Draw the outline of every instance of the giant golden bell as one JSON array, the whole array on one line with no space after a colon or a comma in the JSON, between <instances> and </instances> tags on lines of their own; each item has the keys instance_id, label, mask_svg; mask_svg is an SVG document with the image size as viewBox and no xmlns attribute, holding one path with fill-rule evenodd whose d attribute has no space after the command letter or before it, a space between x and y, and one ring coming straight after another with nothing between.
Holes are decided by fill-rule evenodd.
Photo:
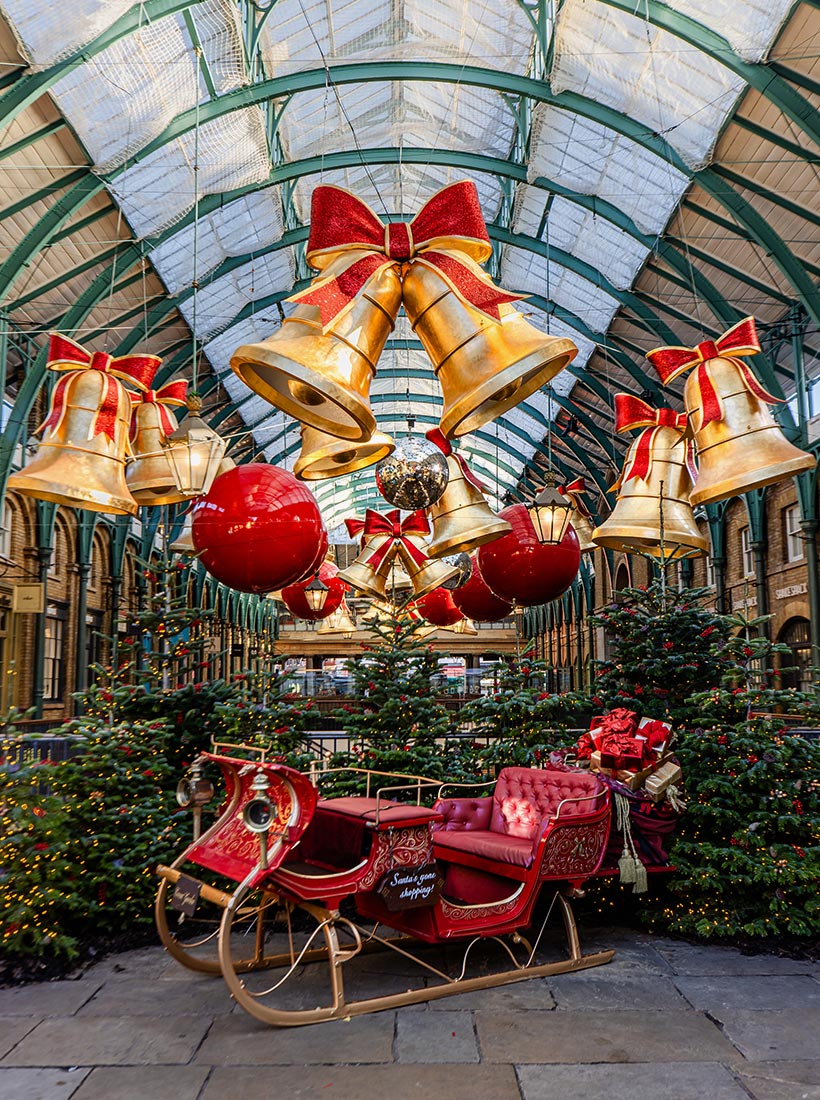
<instances>
[{"instance_id":1,"label":"giant golden bell","mask_svg":"<svg viewBox=\"0 0 820 1100\"><path fill-rule=\"evenodd\" d=\"M815 457L798 448L786 439L767 405L746 386L736 360L718 356L708 361L710 379L720 399L723 417L703 425L703 401L697 371L688 377L684 390L684 399L694 433L699 470L691 498L692 505L712 503L773 483L815 466Z\"/></svg>"},{"instance_id":2,"label":"giant golden bell","mask_svg":"<svg viewBox=\"0 0 820 1100\"><path fill-rule=\"evenodd\" d=\"M385 542L385 535L375 535L366 539L358 557L347 568L338 572L338 578L357 590L375 600L386 601L388 597L387 584L396 551L395 544L389 547L376 568L369 562L373 555Z\"/></svg>"},{"instance_id":3,"label":"giant golden bell","mask_svg":"<svg viewBox=\"0 0 820 1100\"><path fill-rule=\"evenodd\" d=\"M446 437L456 437L472 432L522 401L548 382L574 358L578 349L570 339L551 336L538 330L508 303L499 305L500 323L468 304L454 292L440 274L423 264L415 262L406 272L403 283L403 302L408 317L432 362L443 392L444 406L440 429ZM458 256L463 266L474 266L480 275L482 270L467 257Z\"/></svg>"},{"instance_id":4,"label":"giant golden bell","mask_svg":"<svg viewBox=\"0 0 820 1100\"><path fill-rule=\"evenodd\" d=\"M424 548L420 539L411 535L405 535L405 539L398 544L398 552L412 584L414 599L419 599L435 589L441 586L452 577L458 574L458 568L425 556L422 562L417 562L405 543L410 543L416 550L424 552Z\"/></svg>"},{"instance_id":5,"label":"giant golden bell","mask_svg":"<svg viewBox=\"0 0 820 1100\"><path fill-rule=\"evenodd\" d=\"M189 498L178 490L169 458L169 449L161 442L167 437L160 419L163 414L173 430L177 428L177 421L170 409L161 410L161 406L154 402L141 402L134 408L131 439L134 458L127 463L126 482L132 495L139 504L152 506L176 503Z\"/></svg>"},{"instance_id":6,"label":"giant golden bell","mask_svg":"<svg viewBox=\"0 0 820 1100\"><path fill-rule=\"evenodd\" d=\"M373 274L349 308L340 312L323 333L318 306L299 304L273 335L260 343L238 347L231 360L231 368L253 391L298 420L318 430L347 440L366 440L377 428L369 402L369 392L378 359L394 326L401 300L401 284L396 266L387 266ZM347 251L331 262L317 279L330 280L349 266L352 253Z\"/></svg>"},{"instance_id":7,"label":"giant golden bell","mask_svg":"<svg viewBox=\"0 0 820 1100\"><path fill-rule=\"evenodd\" d=\"M8 487L25 495L87 510L113 514L136 514L139 506L128 490L125 474L126 456L129 451L130 398L124 386L115 378L98 370L81 370L71 378L63 391L65 402L62 414L53 428L48 428L34 456L28 464L8 479ZM96 429L106 396L113 392L111 386L116 386L116 406L112 436Z\"/></svg>"},{"instance_id":8,"label":"giant golden bell","mask_svg":"<svg viewBox=\"0 0 820 1100\"><path fill-rule=\"evenodd\" d=\"M430 558L439 558L462 551L467 553L497 538L511 530L511 525L493 512L482 492L466 478L463 468L455 455L451 453L447 458L449 481L441 498L429 508L429 514L432 525L432 538L426 549Z\"/></svg>"},{"instance_id":9,"label":"giant golden bell","mask_svg":"<svg viewBox=\"0 0 820 1100\"><path fill-rule=\"evenodd\" d=\"M308 481L332 478L366 468L392 453L396 445L391 437L377 430L366 440L354 442L327 434L304 424L301 429L302 448L294 466L294 473L297 478Z\"/></svg>"},{"instance_id":10,"label":"giant golden bell","mask_svg":"<svg viewBox=\"0 0 820 1100\"><path fill-rule=\"evenodd\" d=\"M610 516L592 533L597 546L628 552L638 552L658 557L663 553L667 559L688 556L694 551L707 551L709 539L697 528L689 497L693 483L685 462L687 444L680 431L670 426L656 427L653 443L651 467L647 478L627 478L622 482L615 506ZM623 468L628 471L635 460L641 441L641 437L632 441ZM663 532L661 528L661 512L663 517Z\"/></svg>"}]
</instances>

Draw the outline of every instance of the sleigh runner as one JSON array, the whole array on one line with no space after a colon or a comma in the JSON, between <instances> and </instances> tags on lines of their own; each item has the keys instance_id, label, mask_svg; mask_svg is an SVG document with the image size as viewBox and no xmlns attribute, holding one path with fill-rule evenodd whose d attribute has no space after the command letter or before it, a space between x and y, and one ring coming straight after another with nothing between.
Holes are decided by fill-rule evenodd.
<instances>
[{"instance_id":1,"label":"sleigh runner","mask_svg":"<svg viewBox=\"0 0 820 1100\"><path fill-rule=\"evenodd\" d=\"M291 1026L355 1015L607 963L615 952L582 953L570 902L589 878L602 872L612 825L612 793L597 774L570 768L505 768L481 796L458 796L452 786L410 776L380 777L405 780L370 793L377 773L367 773L366 795L321 799L311 778L283 764L228 756L218 752L202 754L194 769L198 776L205 761L220 766L227 791L218 821L190 844L171 867L158 867L161 882L155 908L161 942L178 961L197 971L222 974L234 998L248 1013L272 1025ZM345 986L358 958L375 951L390 952L397 961L417 964L422 980L410 988L364 996L346 996ZM541 945L550 916L557 907L563 920L569 957L542 962ZM326 965L326 983L308 1007L300 998L309 962ZM493 945L503 968L468 976L479 944ZM182 801L201 806L202 780L182 786ZM183 910L193 920L172 931L169 909ZM428 957L433 946L443 944L448 964ZM432 809L420 804L424 795L436 796ZM535 910L541 896L547 915ZM412 794L414 803L394 800Z\"/></svg>"}]
</instances>

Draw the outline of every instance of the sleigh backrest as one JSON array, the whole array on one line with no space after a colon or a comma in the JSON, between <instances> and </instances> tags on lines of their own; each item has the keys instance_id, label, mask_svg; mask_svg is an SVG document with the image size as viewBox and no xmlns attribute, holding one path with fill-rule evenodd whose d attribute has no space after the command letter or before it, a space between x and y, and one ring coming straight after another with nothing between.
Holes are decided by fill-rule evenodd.
<instances>
[{"instance_id":1,"label":"sleigh backrest","mask_svg":"<svg viewBox=\"0 0 820 1100\"><path fill-rule=\"evenodd\" d=\"M597 775L579 770L566 771L517 767L507 767L500 772L493 795L489 826L490 831L528 839L535 836L543 822L560 814L561 819L589 814L599 808L601 802L595 797L600 791L601 785Z\"/></svg>"}]
</instances>

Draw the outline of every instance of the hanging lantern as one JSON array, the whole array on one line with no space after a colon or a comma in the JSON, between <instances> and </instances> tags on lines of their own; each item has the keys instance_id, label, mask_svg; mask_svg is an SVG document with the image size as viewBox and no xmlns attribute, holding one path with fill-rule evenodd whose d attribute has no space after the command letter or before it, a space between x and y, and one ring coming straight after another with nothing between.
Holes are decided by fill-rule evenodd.
<instances>
[{"instance_id":1,"label":"hanging lantern","mask_svg":"<svg viewBox=\"0 0 820 1100\"><path fill-rule=\"evenodd\" d=\"M478 552L471 554L472 570L470 578L464 585L453 592L453 601L456 606L466 617L479 622L497 622L510 616L513 611L513 604L496 595L487 585L481 574L477 559Z\"/></svg>"},{"instance_id":2,"label":"hanging lantern","mask_svg":"<svg viewBox=\"0 0 820 1100\"><path fill-rule=\"evenodd\" d=\"M126 484L125 467L130 448L128 437L131 407L130 396L122 381L141 389L146 389L161 361L156 355L134 355L116 358L102 352L90 352L69 338L57 333L51 333L46 367L62 374L54 389L48 415L38 430L45 433L36 453L27 465L9 477L8 487L22 494L77 508L111 514L136 514L138 507Z\"/></svg>"},{"instance_id":3,"label":"hanging lantern","mask_svg":"<svg viewBox=\"0 0 820 1100\"><path fill-rule=\"evenodd\" d=\"M197 394L190 394L187 399L188 412L179 425L167 438L169 458L177 488L184 497L199 496L209 491L217 475L226 447L226 442L202 420L199 414L202 408L202 400Z\"/></svg>"},{"instance_id":4,"label":"hanging lantern","mask_svg":"<svg viewBox=\"0 0 820 1100\"><path fill-rule=\"evenodd\" d=\"M442 587L434 590L415 602L415 607L426 620L435 626L443 628L452 626L465 618L463 614L453 601L453 593Z\"/></svg>"},{"instance_id":5,"label":"hanging lantern","mask_svg":"<svg viewBox=\"0 0 820 1100\"><path fill-rule=\"evenodd\" d=\"M197 552L193 541L192 522L194 501L190 501L183 514L183 524L178 535L168 548L174 553L195 556ZM236 467L236 463L228 455L222 459L217 476Z\"/></svg>"},{"instance_id":6,"label":"hanging lantern","mask_svg":"<svg viewBox=\"0 0 820 1100\"><path fill-rule=\"evenodd\" d=\"M717 341L706 340L694 347L661 347L646 354L664 382L668 383L693 367L697 368L687 380L684 389L684 401L697 450L698 472L690 499L692 505L712 503L773 483L815 466L816 458L787 441L767 406L782 400L766 392L742 357L756 354L761 350L753 317L747 317L730 329Z\"/></svg>"},{"instance_id":7,"label":"hanging lantern","mask_svg":"<svg viewBox=\"0 0 820 1100\"><path fill-rule=\"evenodd\" d=\"M319 621L330 617L342 604L347 588L344 582L338 576L339 570L333 561L323 560L318 569L312 576L310 580L285 587L281 592L281 600L296 618Z\"/></svg>"},{"instance_id":8,"label":"hanging lantern","mask_svg":"<svg viewBox=\"0 0 820 1100\"><path fill-rule=\"evenodd\" d=\"M567 484L558 486L557 491L567 498L571 506L571 523L579 540L579 545L581 554L592 552L598 547L593 538L593 526L591 513L580 495L586 491L585 481L582 476Z\"/></svg>"},{"instance_id":9,"label":"hanging lantern","mask_svg":"<svg viewBox=\"0 0 820 1100\"><path fill-rule=\"evenodd\" d=\"M366 468L385 458L393 451L395 444L390 436L377 430L368 438L359 442L353 442L333 436L306 425L301 425L302 448L294 466L294 473L299 479L308 481L334 478Z\"/></svg>"},{"instance_id":10,"label":"hanging lantern","mask_svg":"<svg viewBox=\"0 0 820 1100\"><path fill-rule=\"evenodd\" d=\"M263 594L283 588L303 578L316 560L317 552L326 536L318 505L312 493L287 471L262 463L239 465L217 478L209 493L196 501L193 508L193 540L201 561L216 579L237 590Z\"/></svg>"},{"instance_id":11,"label":"hanging lantern","mask_svg":"<svg viewBox=\"0 0 820 1100\"><path fill-rule=\"evenodd\" d=\"M483 487L470 469L464 457L454 451L450 442L438 428L426 433L427 437L445 456L448 469L448 483L440 499L431 506L430 513L433 534L427 549L430 557L441 558L458 551L467 553L509 531L509 525L492 512L483 493Z\"/></svg>"},{"instance_id":12,"label":"hanging lantern","mask_svg":"<svg viewBox=\"0 0 820 1100\"><path fill-rule=\"evenodd\" d=\"M533 504L529 505L527 509L535 536L539 543L557 545L561 544L571 524L571 503L557 491L555 474L550 469L545 476L545 485Z\"/></svg>"},{"instance_id":13,"label":"hanging lantern","mask_svg":"<svg viewBox=\"0 0 820 1100\"><path fill-rule=\"evenodd\" d=\"M615 428L620 432L640 428L642 432L631 444L626 456L622 473L611 491L619 490L616 504L608 519L595 530L593 536L596 544L607 548L673 558L708 549L708 538L698 529L690 502L690 497L695 469L690 441L686 439L687 416L666 408L654 409L639 399L626 394L615 394Z\"/></svg>"},{"instance_id":14,"label":"hanging lantern","mask_svg":"<svg viewBox=\"0 0 820 1100\"><path fill-rule=\"evenodd\" d=\"M127 464L126 479L129 490L140 505L154 506L175 503L188 498L177 487L168 447L164 445L168 437L177 429L178 425L171 408L186 405L186 383L183 379L167 383L158 390L149 389L143 394L134 395L132 399L135 403L131 416L130 435L133 457Z\"/></svg>"},{"instance_id":15,"label":"hanging lantern","mask_svg":"<svg viewBox=\"0 0 820 1100\"><path fill-rule=\"evenodd\" d=\"M580 563L580 550L577 537L571 526L567 527L560 543L543 542L538 538L531 519L529 510L524 504L515 504L507 507L499 514L511 524L513 531L476 552L483 580L497 595L521 607L527 607L550 602L565 592L577 575Z\"/></svg>"},{"instance_id":16,"label":"hanging lantern","mask_svg":"<svg viewBox=\"0 0 820 1100\"><path fill-rule=\"evenodd\" d=\"M427 508L440 499L447 486L449 476L447 462L440 449L427 439L412 436L398 440L392 453L377 465L375 475L377 488L386 501L394 507L407 511Z\"/></svg>"}]
</instances>

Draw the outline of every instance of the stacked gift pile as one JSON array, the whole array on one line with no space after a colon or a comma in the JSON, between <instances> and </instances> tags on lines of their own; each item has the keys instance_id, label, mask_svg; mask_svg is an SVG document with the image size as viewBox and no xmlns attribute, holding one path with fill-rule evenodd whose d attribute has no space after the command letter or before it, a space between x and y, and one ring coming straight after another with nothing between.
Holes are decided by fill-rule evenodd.
<instances>
[{"instance_id":1,"label":"stacked gift pile","mask_svg":"<svg viewBox=\"0 0 820 1100\"><path fill-rule=\"evenodd\" d=\"M674 735L669 724L658 720L643 718L625 708L615 708L607 714L593 718L589 732L582 735L576 747L576 756L579 763L587 761L592 770L616 779L634 791L643 788L654 802L662 800L670 786L679 784L681 777L680 766L673 760L670 750Z\"/></svg>"}]
</instances>

